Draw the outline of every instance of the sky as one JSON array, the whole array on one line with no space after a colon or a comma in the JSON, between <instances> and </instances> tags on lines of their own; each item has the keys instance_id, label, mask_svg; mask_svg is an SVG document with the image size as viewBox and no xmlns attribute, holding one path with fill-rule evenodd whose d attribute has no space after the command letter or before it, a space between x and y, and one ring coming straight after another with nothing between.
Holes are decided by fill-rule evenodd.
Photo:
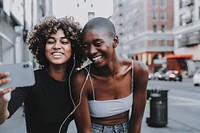
<instances>
[{"instance_id":1,"label":"sky","mask_svg":"<svg viewBox=\"0 0 200 133\"><path fill-rule=\"evenodd\" d=\"M76 19L74 20L80 22L82 26L88 21L87 13L91 11L91 12L95 12L95 17L110 17L113 13L113 0L85 0L87 2L84 2L84 0L57 0L53 0L53 13L56 17L71 16L72 16ZM79 7L77 7L77 5L78 3ZM93 5L91 8L91 4Z\"/></svg>"}]
</instances>

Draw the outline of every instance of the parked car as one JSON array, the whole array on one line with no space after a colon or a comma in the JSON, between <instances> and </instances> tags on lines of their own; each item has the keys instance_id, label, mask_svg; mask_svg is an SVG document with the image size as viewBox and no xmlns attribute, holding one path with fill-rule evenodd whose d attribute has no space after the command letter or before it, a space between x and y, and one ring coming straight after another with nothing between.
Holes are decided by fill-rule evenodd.
<instances>
[{"instance_id":1,"label":"parked car","mask_svg":"<svg viewBox=\"0 0 200 133\"><path fill-rule=\"evenodd\" d=\"M200 68L198 69L197 69L193 76L193 82L194 86L199 86L200 84Z\"/></svg>"},{"instance_id":2,"label":"parked car","mask_svg":"<svg viewBox=\"0 0 200 133\"><path fill-rule=\"evenodd\" d=\"M153 73L149 73L148 79L151 80L153 77Z\"/></svg>"},{"instance_id":3,"label":"parked car","mask_svg":"<svg viewBox=\"0 0 200 133\"><path fill-rule=\"evenodd\" d=\"M156 72L154 73L152 78L155 80L163 80L165 78L163 77L164 73L162 72Z\"/></svg>"},{"instance_id":4,"label":"parked car","mask_svg":"<svg viewBox=\"0 0 200 133\"><path fill-rule=\"evenodd\" d=\"M164 78L165 76L165 80L170 81L180 81L181 83L182 79L182 76L180 72L176 70L168 70L165 74Z\"/></svg>"}]
</instances>

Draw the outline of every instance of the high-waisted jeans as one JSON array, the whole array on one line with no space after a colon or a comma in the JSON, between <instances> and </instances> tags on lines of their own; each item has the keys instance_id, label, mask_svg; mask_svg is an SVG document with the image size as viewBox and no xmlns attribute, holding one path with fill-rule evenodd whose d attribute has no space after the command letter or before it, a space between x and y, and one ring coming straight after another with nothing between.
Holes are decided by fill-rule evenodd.
<instances>
[{"instance_id":1,"label":"high-waisted jeans","mask_svg":"<svg viewBox=\"0 0 200 133\"><path fill-rule=\"evenodd\" d=\"M129 126L128 122L125 122L120 124L108 126L107 125L103 125L92 123L92 133L127 133L128 131Z\"/></svg>"}]
</instances>

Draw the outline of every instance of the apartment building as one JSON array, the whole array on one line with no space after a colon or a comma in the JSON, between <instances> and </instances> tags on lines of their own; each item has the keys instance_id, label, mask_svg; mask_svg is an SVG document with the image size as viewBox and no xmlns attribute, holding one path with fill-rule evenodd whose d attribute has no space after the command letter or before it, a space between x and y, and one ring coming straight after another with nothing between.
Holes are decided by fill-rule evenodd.
<instances>
[{"instance_id":1,"label":"apartment building","mask_svg":"<svg viewBox=\"0 0 200 133\"><path fill-rule=\"evenodd\" d=\"M118 52L122 57L133 58L141 61L147 64L149 68L149 70L153 72L157 71L161 69L166 69L166 61L165 56L173 53L174 45L173 27L174 21L174 0L122 0L124 1L118 0L113 0L113 14L112 18L115 25L116 25L116 29L119 36L120 42Z\"/></svg>"},{"instance_id":2,"label":"apartment building","mask_svg":"<svg viewBox=\"0 0 200 133\"><path fill-rule=\"evenodd\" d=\"M197 67L200 67L200 20L200 0L174 0L174 51L175 55L184 55L188 57L188 58L185 59L185 63L188 70L189 74L193 74Z\"/></svg>"}]
</instances>

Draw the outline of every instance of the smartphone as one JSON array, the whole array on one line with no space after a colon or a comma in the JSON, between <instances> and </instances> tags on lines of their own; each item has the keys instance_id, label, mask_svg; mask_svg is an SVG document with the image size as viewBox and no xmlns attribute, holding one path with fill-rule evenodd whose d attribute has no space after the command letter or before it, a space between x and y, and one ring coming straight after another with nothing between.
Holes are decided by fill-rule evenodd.
<instances>
[{"instance_id":1,"label":"smartphone","mask_svg":"<svg viewBox=\"0 0 200 133\"><path fill-rule=\"evenodd\" d=\"M0 66L0 72L9 72L10 74L9 78L11 78L11 81L8 83L0 86L0 88L5 88L16 87L20 87L31 86L35 84L35 78L32 62L23 62L21 63L11 64Z\"/></svg>"}]
</instances>

